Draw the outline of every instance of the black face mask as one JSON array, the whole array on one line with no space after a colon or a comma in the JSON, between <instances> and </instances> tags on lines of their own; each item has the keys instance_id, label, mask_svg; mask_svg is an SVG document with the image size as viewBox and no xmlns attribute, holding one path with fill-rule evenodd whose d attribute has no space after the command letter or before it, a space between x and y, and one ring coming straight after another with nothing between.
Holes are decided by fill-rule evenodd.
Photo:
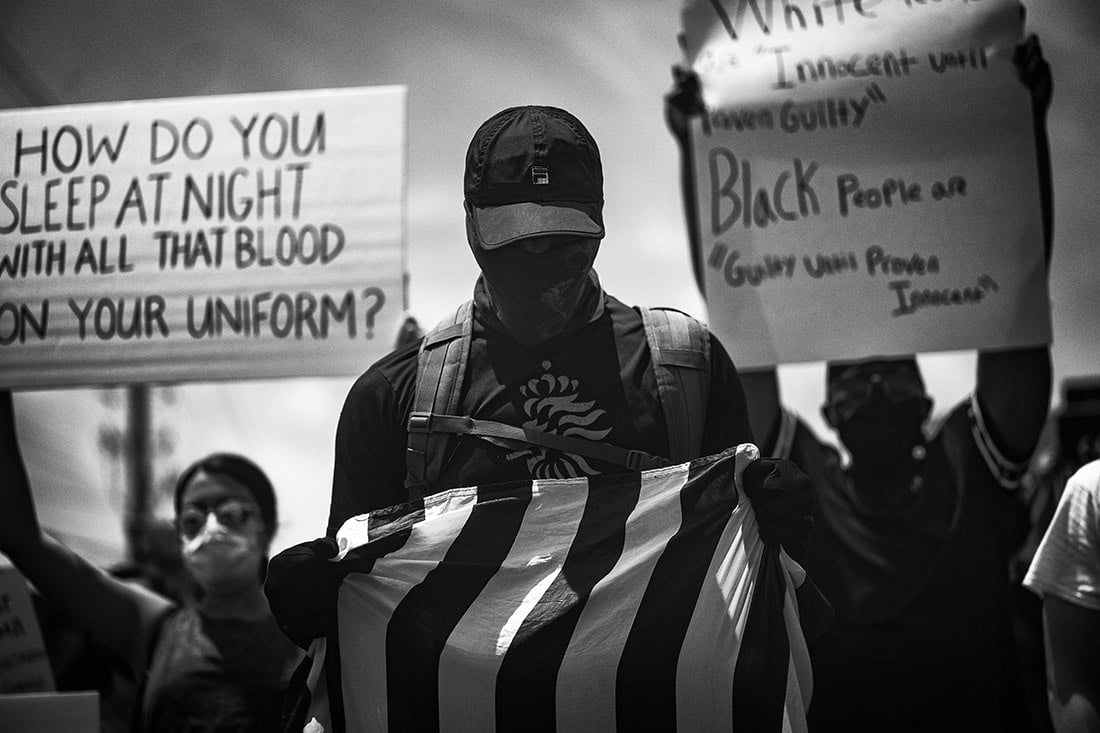
<instances>
[{"instance_id":1,"label":"black face mask","mask_svg":"<svg viewBox=\"0 0 1100 733\"><path fill-rule=\"evenodd\" d=\"M599 287L590 275L600 240L588 238L562 238L544 251L530 251L518 243L490 251L472 244L474 255L481 269L494 313L511 335L523 344L533 345L565 333L586 322L597 304Z\"/></svg>"},{"instance_id":2,"label":"black face mask","mask_svg":"<svg viewBox=\"0 0 1100 733\"><path fill-rule=\"evenodd\" d=\"M926 395L915 364L902 363L885 365L870 363L839 369L835 377L830 377L828 392L829 402L825 409L825 417L836 430L851 455L853 470L873 472L878 475L891 475L912 470L915 457L913 448L924 445L923 424L931 408L931 401Z\"/></svg>"},{"instance_id":3,"label":"black face mask","mask_svg":"<svg viewBox=\"0 0 1100 733\"><path fill-rule=\"evenodd\" d=\"M837 421L835 426L843 444L851 454L853 467L858 470L869 470L888 475L911 469L914 459L914 447L924 445L923 424L930 408L930 400L924 396L914 396L894 400L876 390L866 401Z\"/></svg>"}]
</instances>

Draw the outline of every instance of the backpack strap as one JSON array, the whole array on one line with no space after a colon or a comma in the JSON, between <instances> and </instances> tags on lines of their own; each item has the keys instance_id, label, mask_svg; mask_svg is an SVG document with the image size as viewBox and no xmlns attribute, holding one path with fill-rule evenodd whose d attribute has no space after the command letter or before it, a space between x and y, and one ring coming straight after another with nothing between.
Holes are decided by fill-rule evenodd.
<instances>
[{"instance_id":1,"label":"backpack strap","mask_svg":"<svg viewBox=\"0 0 1100 733\"><path fill-rule=\"evenodd\" d=\"M473 302L468 300L429 332L421 345L414 401L407 425L408 436L406 485L411 500L422 498L441 472L447 455L448 437L455 434L473 435L501 445L538 445L639 470L668 465L668 461L645 452L458 415L462 386L472 338ZM670 457L674 464L698 457L701 447L709 385L710 349L709 334L705 324L675 309L642 309L642 315L668 434Z\"/></svg>"},{"instance_id":2,"label":"backpack strap","mask_svg":"<svg viewBox=\"0 0 1100 733\"><path fill-rule=\"evenodd\" d=\"M702 322L678 310L666 308L640 308L667 428L670 456L674 464L700 456L710 382L710 343L708 329Z\"/></svg>"},{"instance_id":3,"label":"backpack strap","mask_svg":"<svg viewBox=\"0 0 1100 733\"><path fill-rule=\"evenodd\" d=\"M446 452L447 434L427 430L432 413L453 414L458 408L472 336L473 314L473 301L467 301L445 318L426 335L419 352L415 395L407 426L408 434L406 487L409 491L411 500L422 498L428 485L441 471Z\"/></svg>"},{"instance_id":4,"label":"backpack strap","mask_svg":"<svg viewBox=\"0 0 1100 733\"><path fill-rule=\"evenodd\" d=\"M463 416L431 413L414 429L430 433L471 435L508 448L519 448L534 445L619 465L635 471L645 470L670 465L666 459L638 450L631 450L607 443L515 426L496 421L484 420ZM410 431L414 430L410 420Z\"/></svg>"}]
</instances>

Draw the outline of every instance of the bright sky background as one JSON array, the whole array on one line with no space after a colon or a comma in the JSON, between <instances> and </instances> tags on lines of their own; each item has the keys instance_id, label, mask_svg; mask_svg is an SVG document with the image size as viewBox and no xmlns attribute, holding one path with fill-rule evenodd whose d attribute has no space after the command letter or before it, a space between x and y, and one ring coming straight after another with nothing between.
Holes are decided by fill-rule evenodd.
<instances>
[{"instance_id":1,"label":"bright sky background","mask_svg":"<svg viewBox=\"0 0 1100 733\"><path fill-rule=\"evenodd\" d=\"M432 2L231 2L55 2L48 0L0 0L0 32L14 55L0 56L0 108L261 91L392 84L409 87L408 234L409 308L427 327L469 294L478 271L465 243L461 205L462 160L469 138L480 122L503 107L534 102L564 107L583 120L598 140L604 162L607 230L596 265L606 288L627 303L674 306L701 315L703 311L690 274L680 204L676 150L663 124L662 96L670 84L669 66L677 60L678 1L624 0L537 2L530 0L439 0ZM335 422L351 377L340 379L189 385L153 390L157 480L166 481L191 460L214 449L236 450L255 458L272 475L283 505L279 547L322 534L327 513ZM1100 74L1095 63L1100 35L1100 4L1043 2L1029 4L1028 29L1038 33L1054 71L1055 89L1049 127L1053 151L1056 215L1052 287L1056 387L1067 376L1098 374L1097 351L1100 344L1096 196ZM43 522L78 550L101 563L119 559L124 478L121 460L108 451L125 419L123 390L56 390L17 395L19 427ZM973 382L974 358L967 353L921 357L926 380L939 408L945 409L966 394ZM828 437L819 415L825 373L821 363L782 368L783 399ZM15 84L12 69L37 85L31 93Z\"/></svg>"}]
</instances>

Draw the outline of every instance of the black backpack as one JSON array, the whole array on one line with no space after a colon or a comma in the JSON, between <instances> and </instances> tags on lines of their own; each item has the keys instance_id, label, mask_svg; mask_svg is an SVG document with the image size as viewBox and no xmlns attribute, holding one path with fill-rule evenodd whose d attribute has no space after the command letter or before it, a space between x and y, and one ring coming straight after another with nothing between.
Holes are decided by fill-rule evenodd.
<instances>
[{"instance_id":1,"label":"black backpack","mask_svg":"<svg viewBox=\"0 0 1100 733\"><path fill-rule=\"evenodd\" d=\"M698 457L702 441L710 379L710 341L706 325L679 310L660 308L638 308L642 317L657 382L659 397L665 418L671 455L666 458L605 443L457 415L472 335L473 303L467 300L426 335L419 351L416 392L407 427L408 438L406 487L413 499L427 495L438 479L447 455L447 443L451 435L473 435L499 444L536 445L641 470L679 463Z\"/></svg>"}]
</instances>

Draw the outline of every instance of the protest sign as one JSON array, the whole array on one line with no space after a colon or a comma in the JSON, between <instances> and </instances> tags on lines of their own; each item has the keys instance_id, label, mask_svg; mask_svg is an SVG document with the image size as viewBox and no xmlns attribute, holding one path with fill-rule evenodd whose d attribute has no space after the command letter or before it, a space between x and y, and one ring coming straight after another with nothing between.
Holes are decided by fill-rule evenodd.
<instances>
[{"instance_id":1,"label":"protest sign","mask_svg":"<svg viewBox=\"0 0 1100 733\"><path fill-rule=\"evenodd\" d=\"M11 567L0 567L0 694L48 692L55 690L55 682L26 582L20 573Z\"/></svg>"},{"instance_id":2,"label":"protest sign","mask_svg":"<svg viewBox=\"0 0 1100 733\"><path fill-rule=\"evenodd\" d=\"M21 387L184 380L356 374L388 350L404 309L405 89L401 86L234 95L0 111L0 386Z\"/></svg>"},{"instance_id":3,"label":"protest sign","mask_svg":"<svg viewBox=\"0 0 1100 733\"><path fill-rule=\"evenodd\" d=\"M741 367L931 351L1035 345L1050 342L1050 319L1043 250L1037 165L1029 95L1011 59L1023 29L1019 4L1000 0L690 0L683 7L685 62L700 78L706 113L693 120L691 132L702 262L709 322Z\"/></svg>"}]
</instances>

